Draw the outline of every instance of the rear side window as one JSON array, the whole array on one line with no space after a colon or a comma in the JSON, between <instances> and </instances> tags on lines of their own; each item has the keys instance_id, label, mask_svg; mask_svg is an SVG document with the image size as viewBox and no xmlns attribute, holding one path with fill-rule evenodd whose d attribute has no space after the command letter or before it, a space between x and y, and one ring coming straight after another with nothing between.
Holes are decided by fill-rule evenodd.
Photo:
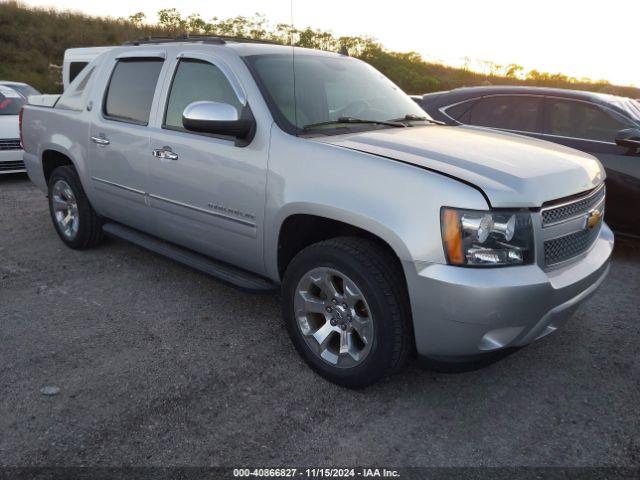
<instances>
[{"instance_id":1,"label":"rear side window","mask_svg":"<svg viewBox=\"0 0 640 480\"><path fill-rule=\"evenodd\" d=\"M18 115L22 106L26 103L26 98L11 88L0 85L0 115Z\"/></svg>"},{"instance_id":2,"label":"rear side window","mask_svg":"<svg viewBox=\"0 0 640 480\"><path fill-rule=\"evenodd\" d=\"M626 128L632 125L624 123L621 117L614 117L596 105L585 102L549 98L547 120L544 132L553 135L582 139L601 141L614 143L617 131Z\"/></svg>"},{"instance_id":3,"label":"rear side window","mask_svg":"<svg viewBox=\"0 0 640 480\"><path fill-rule=\"evenodd\" d=\"M162 59L149 59L137 58L135 59L125 59L118 61L110 79L104 104L104 113L108 118L143 125L148 124L151 107L158 79L163 63Z\"/></svg>"},{"instance_id":4,"label":"rear side window","mask_svg":"<svg viewBox=\"0 0 640 480\"><path fill-rule=\"evenodd\" d=\"M540 133L541 118L543 110L543 98L530 96L504 96L483 97L473 108L470 115L470 124L479 126L536 133Z\"/></svg>"},{"instance_id":5,"label":"rear side window","mask_svg":"<svg viewBox=\"0 0 640 480\"><path fill-rule=\"evenodd\" d=\"M213 101L233 105L239 113L242 107L231 85L220 69L211 63L198 60L186 59L179 62L172 84L168 100L164 123L165 127L183 129L182 115L186 107L190 104L197 101Z\"/></svg>"},{"instance_id":6,"label":"rear side window","mask_svg":"<svg viewBox=\"0 0 640 480\"><path fill-rule=\"evenodd\" d=\"M455 120L463 124L470 124L470 114L473 107L477 101L477 99L473 99L448 107L444 109L445 114Z\"/></svg>"},{"instance_id":7,"label":"rear side window","mask_svg":"<svg viewBox=\"0 0 640 480\"><path fill-rule=\"evenodd\" d=\"M56 104L56 108L80 111L84 108L85 91L92 77L95 67L93 67L85 73L83 78L78 78L78 82L77 85L71 84L67 90L65 91Z\"/></svg>"},{"instance_id":8,"label":"rear side window","mask_svg":"<svg viewBox=\"0 0 640 480\"><path fill-rule=\"evenodd\" d=\"M71 83L78 75L88 64L88 62L71 62L69 65L69 83Z\"/></svg>"}]
</instances>

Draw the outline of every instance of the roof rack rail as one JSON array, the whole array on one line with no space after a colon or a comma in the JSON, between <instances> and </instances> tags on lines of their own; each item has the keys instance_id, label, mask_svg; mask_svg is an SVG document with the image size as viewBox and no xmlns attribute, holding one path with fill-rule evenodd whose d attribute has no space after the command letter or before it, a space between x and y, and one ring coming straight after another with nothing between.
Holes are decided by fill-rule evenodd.
<instances>
[{"instance_id":1,"label":"roof rack rail","mask_svg":"<svg viewBox=\"0 0 640 480\"><path fill-rule=\"evenodd\" d=\"M123 45L135 45L133 46L148 44L172 43L185 42L201 42L221 45L228 42L249 43L259 43L281 45L281 44L275 41L259 39L254 39L220 35L195 35L184 34L173 37L152 36L141 38L136 40L132 40L124 42Z\"/></svg>"}]
</instances>

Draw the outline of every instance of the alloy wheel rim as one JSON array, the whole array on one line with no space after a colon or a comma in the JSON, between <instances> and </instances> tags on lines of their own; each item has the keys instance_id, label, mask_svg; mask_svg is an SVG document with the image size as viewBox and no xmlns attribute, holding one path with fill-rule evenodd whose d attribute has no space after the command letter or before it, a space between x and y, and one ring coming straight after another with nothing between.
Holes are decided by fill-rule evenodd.
<instances>
[{"instance_id":1,"label":"alloy wheel rim","mask_svg":"<svg viewBox=\"0 0 640 480\"><path fill-rule=\"evenodd\" d=\"M362 292L355 282L343 273L333 268L325 267L317 267L302 276L295 291L294 308L297 324L307 345L321 359L332 366L340 368L352 368L362 363L370 352L374 337L374 327L370 309Z\"/></svg>"},{"instance_id":2,"label":"alloy wheel rim","mask_svg":"<svg viewBox=\"0 0 640 480\"><path fill-rule=\"evenodd\" d=\"M65 238L70 240L74 239L78 232L79 226L79 215L76 197L68 183L62 179L55 182L52 191L52 204L53 212L58 228Z\"/></svg>"}]
</instances>

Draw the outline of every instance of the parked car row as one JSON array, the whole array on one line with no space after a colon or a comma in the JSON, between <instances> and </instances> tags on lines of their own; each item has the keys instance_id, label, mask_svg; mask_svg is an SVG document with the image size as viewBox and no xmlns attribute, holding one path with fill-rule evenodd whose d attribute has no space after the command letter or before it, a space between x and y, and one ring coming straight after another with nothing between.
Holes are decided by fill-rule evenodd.
<instances>
[{"instance_id":1,"label":"parked car row","mask_svg":"<svg viewBox=\"0 0 640 480\"><path fill-rule=\"evenodd\" d=\"M593 155L598 158L605 168L607 175L607 221L617 232L640 236L640 143L640 103L631 99L597 93L547 88L498 86L464 88L412 97L432 117L449 125L470 125L495 129L533 137L574 148Z\"/></svg>"},{"instance_id":2,"label":"parked car row","mask_svg":"<svg viewBox=\"0 0 640 480\"><path fill-rule=\"evenodd\" d=\"M413 352L428 362L463 362L528 344L558 329L607 276L614 235L603 221L605 171L592 155L538 139L468 126L449 127L433 120L392 82L369 65L344 55L275 45L218 37L194 37L180 40L152 39L106 50L81 70L55 103L35 98L23 110L21 135L29 178L48 196L51 218L60 239L72 249L97 246L104 234L119 237L199 269L242 288L257 291L281 290L283 316L293 345L313 370L333 382L352 387L366 386L399 369Z\"/></svg>"}]
</instances>

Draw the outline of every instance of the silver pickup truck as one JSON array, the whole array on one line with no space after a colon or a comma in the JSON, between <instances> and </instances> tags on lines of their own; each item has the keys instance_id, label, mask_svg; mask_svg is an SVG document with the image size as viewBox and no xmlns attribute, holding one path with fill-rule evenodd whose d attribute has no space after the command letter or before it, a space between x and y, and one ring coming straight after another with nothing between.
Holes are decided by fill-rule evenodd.
<instances>
[{"instance_id":1,"label":"silver pickup truck","mask_svg":"<svg viewBox=\"0 0 640 480\"><path fill-rule=\"evenodd\" d=\"M453 127L438 125L392 82L367 64L345 55L209 36L182 41L148 40L110 49L87 66L52 107L29 105L23 109L21 134L29 177L48 196L52 221L63 243L74 249L94 247L104 234L120 237L254 292L280 289L285 322L296 349L314 370L337 384L363 387L398 369L413 353L431 362L463 362L530 343L556 330L605 279L614 242L612 232L602 221L605 197L603 168L594 157L555 144L474 127Z\"/></svg>"}]
</instances>

